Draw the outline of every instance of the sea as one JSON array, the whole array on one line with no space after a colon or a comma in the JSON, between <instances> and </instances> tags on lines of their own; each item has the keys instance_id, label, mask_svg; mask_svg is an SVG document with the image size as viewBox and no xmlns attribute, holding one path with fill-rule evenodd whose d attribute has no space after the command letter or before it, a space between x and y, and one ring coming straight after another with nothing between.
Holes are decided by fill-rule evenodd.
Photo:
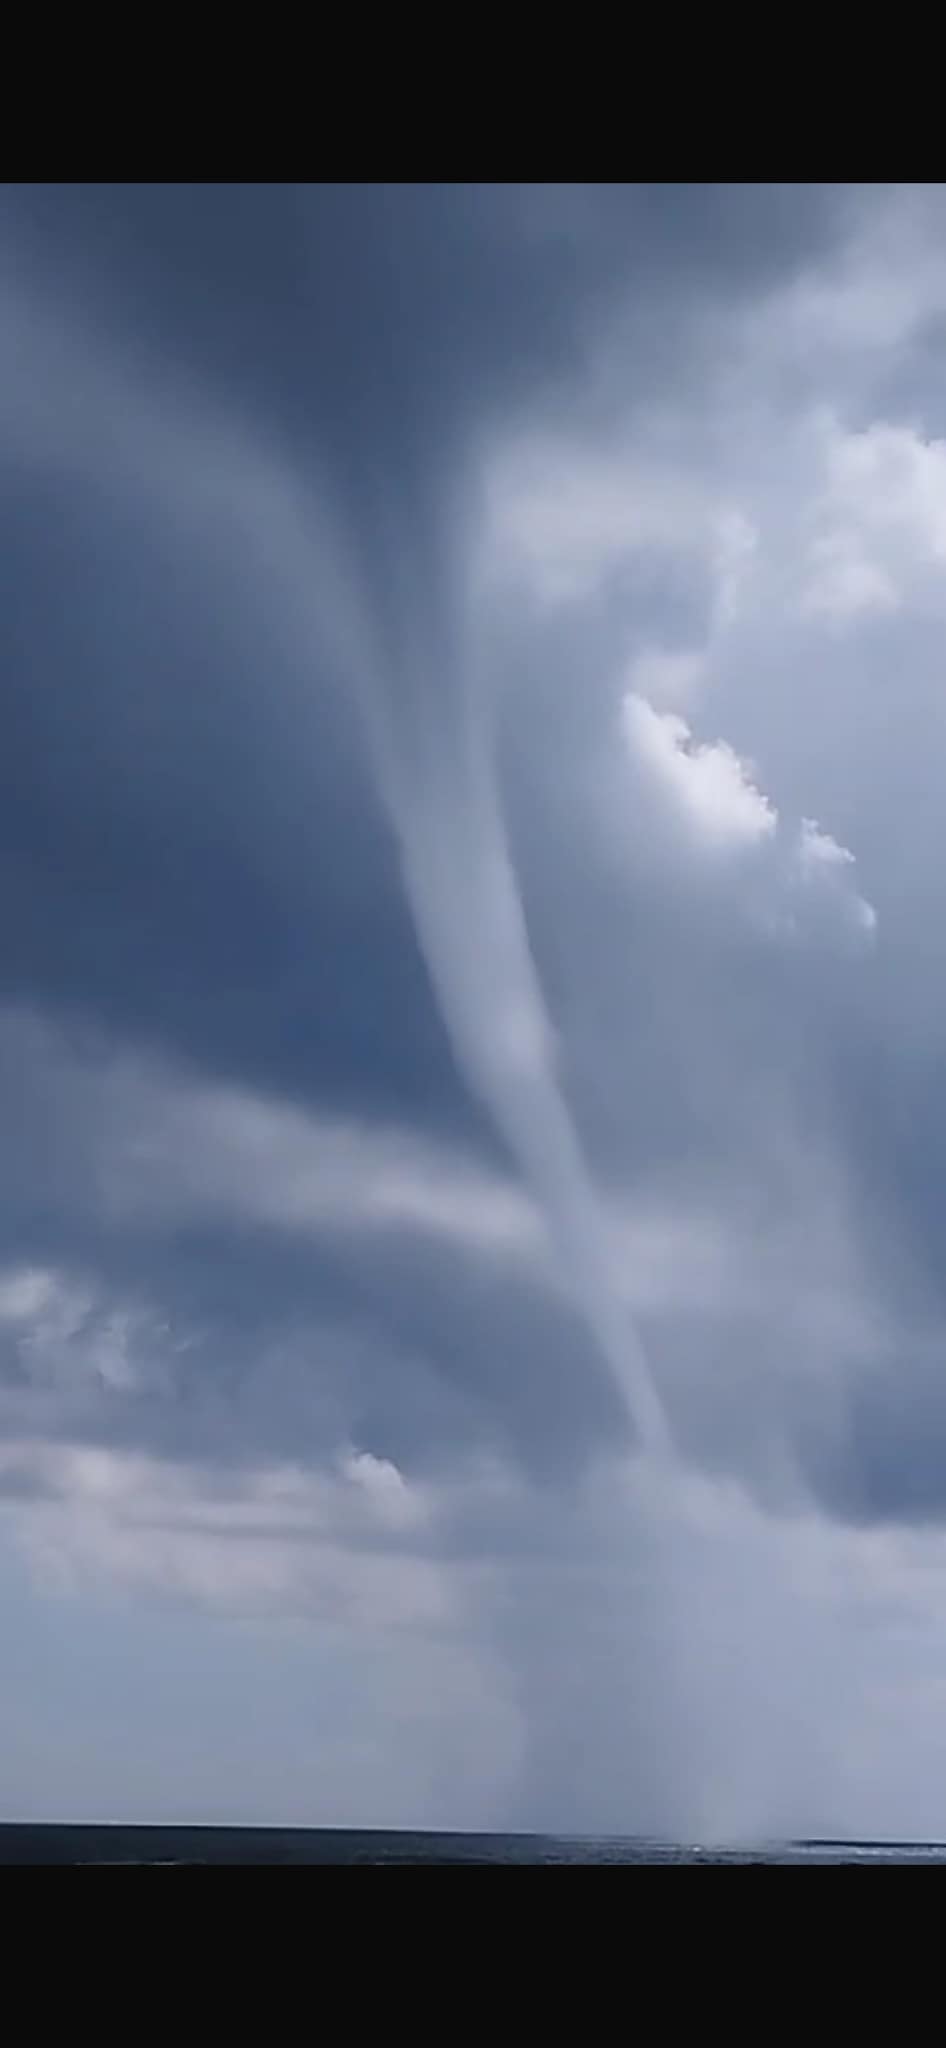
<instances>
[{"instance_id":1,"label":"sea","mask_svg":"<svg viewBox=\"0 0 946 2048\"><path fill-rule=\"evenodd\" d=\"M717 1865L766 1866L946 1864L946 1843L813 1840L739 1847L675 1843L647 1838L212 1826L25 1823L0 1823L0 1865L170 1867L311 1865L316 1866L600 1866Z\"/></svg>"}]
</instances>

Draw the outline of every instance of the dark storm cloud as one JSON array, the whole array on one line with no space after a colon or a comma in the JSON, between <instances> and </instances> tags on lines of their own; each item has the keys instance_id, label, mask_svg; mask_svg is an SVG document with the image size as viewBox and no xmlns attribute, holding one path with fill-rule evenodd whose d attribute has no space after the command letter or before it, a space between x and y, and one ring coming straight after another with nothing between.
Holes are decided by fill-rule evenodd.
<instances>
[{"instance_id":1,"label":"dark storm cloud","mask_svg":"<svg viewBox=\"0 0 946 2048\"><path fill-rule=\"evenodd\" d=\"M279 650L237 562L205 535L199 548L130 484L108 478L108 419L100 421L103 474L69 474L8 468L0 510L5 730L0 807L4 993L82 1009L192 1055L206 1065L300 1093L407 1108L418 1118L474 1124L452 1068L402 895L395 852L368 779L355 713L318 647L294 658ZM596 310L638 278L660 306L682 293L724 293L830 239L838 200L816 191L727 199L724 191L602 189L593 206L588 195L489 188L77 186L8 187L2 209L11 276L47 288L92 327L107 321L135 362L168 366L304 462L327 466L384 603L390 524L410 532L423 604L435 616L444 564L436 529L473 423L578 366Z\"/></svg>"},{"instance_id":2,"label":"dark storm cloud","mask_svg":"<svg viewBox=\"0 0 946 2048\"><path fill-rule=\"evenodd\" d=\"M270 1085L391 1106L409 1099L420 1117L462 1114L399 883L396 855L368 785L350 717L338 692L280 662L252 605L223 574L145 518L128 530L128 502L48 479L7 491L2 582L5 732L0 802L3 993L88 1010L114 1025L183 1050L215 1071L241 1072ZM284 708L305 684L302 737Z\"/></svg>"},{"instance_id":3,"label":"dark storm cloud","mask_svg":"<svg viewBox=\"0 0 946 2048\"><path fill-rule=\"evenodd\" d=\"M370 775L358 713L323 644L274 640L272 603L263 601L227 528L193 530L186 468L155 498L134 466L134 438L115 472L107 404L99 397L81 470L57 462L55 406L44 465L7 471L2 599L8 737L0 793L3 994L182 1053L205 1070L297 1097L471 1134L495 1153L495 1139L457 1077L404 896L397 850ZM611 311L626 322L640 403L716 311L829 249L849 201L815 189L368 187L9 187L2 206L13 277L63 308L59 374L69 374L69 315L87 356L115 336L134 376L164 371L290 457L328 477L403 690L417 687L403 661L404 603L395 533L406 543L422 650L451 651L451 570L444 528L472 433L544 390L576 386L593 334ZM682 955L662 941L662 910L615 902L614 944L601 945L607 903L597 873L583 902L579 850L559 869L540 840L536 864L524 863L534 944L565 1028L564 1054L597 1155L645 1167L704 1123L704 1142L717 1144L740 1048L727 1045L723 1075L693 1057L666 1027L667 995ZM383 1291L376 1319L458 1383L480 1376L518 1439L580 1444L613 1426L587 1372L588 1429L580 1422L580 1375L545 1403L538 1389L557 1347L471 1317L445 1280L439 1329L429 1330L432 1289ZM591 1029L597 1007L626 1003L621 978L637 955L661 957L662 1015L634 1003L626 1050L642 1079L627 1122ZM153 1245L153 1286L169 1306L210 1251ZM286 1313L287 1278L239 1245L233 1263L254 1274L261 1325ZM55 1229L43 1184L31 1227L14 1200L9 1248ZM717 966L708 947L700 980L703 1004L732 999L732 959ZM448 723L456 707L446 673L426 705L431 724ZM331 1303L333 1262L312 1260L307 1293ZM218 1354L227 1348L226 1278L210 1318ZM561 696L544 722L554 756L566 740ZM780 1006L773 966L761 1000L769 1023ZM679 1007L684 1021L693 966L681 975ZM527 787L517 777L517 818L528 817ZM470 1339L446 1335L452 1314ZM111 1270L102 1244L88 1255ZM74 405L88 406L81 374Z\"/></svg>"},{"instance_id":4,"label":"dark storm cloud","mask_svg":"<svg viewBox=\"0 0 946 2048\"><path fill-rule=\"evenodd\" d=\"M148 487L149 440L136 479L133 438L116 473L106 407L92 419L84 467L57 463L55 403L51 447L38 469L20 454L7 473L2 601L8 735L0 807L4 993L180 1053L205 1071L309 1101L475 1136L482 1149L499 1149L457 1075L404 895L398 851L370 772L359 715L325 645L273 636L273 599L255 583L225 521L216 538L204 516L195 546L186 467L155 498ZM222 408L301 468L316 464L352 537L382 642L391 635L394 685L412 695L395 533L406 545L422 650L451 648L450 523L454 489L475 432L545 392L576 389L592 337L613 315L628 337L632 410L680 372L680 350L712 344L713 316L828 253L851 200L811 190L295 188L47 187L10 189L3 203L14 277L63 307L60 369L68 366L72 314L83 351L116 347L136 378L167 371L202 404ZM661 896L653 872L605 874L588 846L592 815L567 815L560 858L549 834L563 780L580 762L599 796L618 701L571 688L588 640L582 618L543 637L515 627L503 655L515 712L506 769L532 942L561 1036L561 1065L594 1160L615 1183L692 1155L705 1173L741 1147L764 1180L769 1129L782 1121L803 1042L807 1115L817 1110L817 1035L835 1002L824 962L813 985L774 947L757 946L705 895ZM555 1349L468 1313L456 1279L444 1277L438 1329L414 1275L365 1314L458 1383L480 1378L524 1449L532 1416L539 1440L549 1429L532 1358ZM227 1350L230 1287L257 1344L298 1292L266 1246L223 1248L185 1230L167 1246L88 1245L88 1258L114 1281L126 1255L171 1308L205 1261L218 1354ZM48 1186L37 1185L33 1215L11 1194L10 1251L55 1233ZM335 1255L313 1256L297 1315L345 1295ZM696 561L690 614L684 578L661 601L683 637L706 609ZM650 574L615 604L615 649L627 614L660 622ZM435 663L427 707L432 725L449 726L456 698ZM561 1395L561 1441L583 1442L578 1376ZM830 776L819 782L809 746L797 790L830 809ZM612 1426L588 1374L589 1438ZM700 1434L684 1398L680 1426L698 1449ZM793 796L793 763L782 748L782 788ZM463 1339L448 1336L453 1288Z\"/></svg>"},{"instance_id":5,"label":"dark storm cloud","mask_svg":"<svg viewBox=\"0 0 946 2048\"><path fill-rule=\"evenodd\" d=\"M50 273L82 302L111 319L148 353L165 350L275 429L323 458L327 444L356 489L398 500L430 470L440 480L471 418L536 393L537 383L579 370L590 331L615 303L646 289L663 315L681 302L725 303L831 248L852 202L838 187L537 187L453 185L220 186L9 186L3 200L7 233L18 260Z\"/></svg>"},{"instance_id":6,"label":"dark storm cloud","mask_svg":"<svg viewBox=\"0 0 946 2048\"><path fill-rule=\"evenodd\" d=\"M371 1249L329 1232L320 1243L249 1227L141 1235L52 1227L47 1216L41 1228L6 1241L34 1273L41 1258L56 1258L57 1287L75 1285L82 1306L61 1332L0 1345L0 1376L8 1426L158 1453L168 1458L254 1465L261 1459L325 1460L347 1441L395 1463L408 1479L464 1468L473 1458L510 1458L536 1481L567 1481L597 1448L627 1442L626 1416L580 1325L564 1303L499 1272L486 1281L481 1267L438 1248L395 1240ZM95 1347L127 1302L134 1305L134 1378L115 1388L94 1371Z\"/></svg>"},{"instance_id":7,"label":"dark storm cloud","mask_svg":"<svg viewBox=\"0 0 946 2048\"><path fill-rule=\"evenodd\" d=\"M310 1656L287 1794L272 1700L219 1771L231 1814L250 1779L336 1815L458 1816L546 1826L813 1827L917 1814L941 1771L946 1406L942 1394L942 598L946 487L936 343L946 308L939 193L789 186L8 186L0 196L0 651L5 719L0 779L0 1595L14 1674L32 1622L14 1560L74 1597L55 1606L66 1662L106 1671L111 1719L55 1776L32 1740L46 1677L0 1725L0 1786L108 1783L124 1704L113 1649L165 1674L133 1718L148 1778L148 1721L187 1673L209 1610L255 1617L244 1661L292 1686L290 1626ZM227 1660L199 1725L232 1728L250 1694ZM640 1438L642 1389L670 1429Z\"/></svg>"}]
</instances>

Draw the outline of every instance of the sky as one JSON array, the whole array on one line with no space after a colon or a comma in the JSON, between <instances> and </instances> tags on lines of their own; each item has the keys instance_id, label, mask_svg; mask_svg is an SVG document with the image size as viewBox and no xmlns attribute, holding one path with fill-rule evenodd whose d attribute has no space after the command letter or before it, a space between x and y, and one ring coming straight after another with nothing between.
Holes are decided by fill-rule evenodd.
<instances>
[{"instance_id":1,"label":"sky","mask_svg":"<svg viewBox=\"0 0 946 2048\"><path fill-rule=\"evenodd\" d=\"M6 185L0 189L0 1517L0 1815L651 1832L722 1841L798 1833L946 1836L946 694L946 187L860 185Z\"/></svg>"}]
</instances>

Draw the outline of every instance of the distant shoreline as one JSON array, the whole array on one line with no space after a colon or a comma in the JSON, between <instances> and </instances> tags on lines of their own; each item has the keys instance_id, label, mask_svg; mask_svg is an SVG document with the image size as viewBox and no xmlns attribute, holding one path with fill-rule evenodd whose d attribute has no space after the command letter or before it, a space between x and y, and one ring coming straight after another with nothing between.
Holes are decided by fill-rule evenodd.
<instances>
[{"instance_id":1,"label":"distant shoreline","mask_svg":"<svg viewBox=\"0 0 946 2048\"><path fill-rule=\"evenodd\" d=\"M239 1824L0 1821L0 1866L291 1866L600 1866L625 1867L681 1865L790 1866L946 1863L946 1845L934 1842L876 1841L815 1838L777 1844L718 1847L627 1837L586 1837L493 1832L245 1826Z\"/></svg>"}]
</instances>

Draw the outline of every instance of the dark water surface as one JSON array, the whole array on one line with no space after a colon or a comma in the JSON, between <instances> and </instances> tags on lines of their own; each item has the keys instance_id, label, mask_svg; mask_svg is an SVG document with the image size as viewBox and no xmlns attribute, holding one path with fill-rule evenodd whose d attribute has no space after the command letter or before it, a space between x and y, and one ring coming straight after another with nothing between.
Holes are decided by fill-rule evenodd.
<instances>
[{"instance_id":1,"label":"dark water surface","mask_svg":"<svg viewBox=\"0 0 946 2048\"><path fill-rule=\"evenodd\" d=\"M549 1865L553 1866L646 1865L811 1865L946 1864L945 1844L814 1842L725 1849L636 1838L590 1838L529 1835L223 1827L0 1823L0 1865L206 1866L359 1865Z\"/></svg>"}]
</instances>

